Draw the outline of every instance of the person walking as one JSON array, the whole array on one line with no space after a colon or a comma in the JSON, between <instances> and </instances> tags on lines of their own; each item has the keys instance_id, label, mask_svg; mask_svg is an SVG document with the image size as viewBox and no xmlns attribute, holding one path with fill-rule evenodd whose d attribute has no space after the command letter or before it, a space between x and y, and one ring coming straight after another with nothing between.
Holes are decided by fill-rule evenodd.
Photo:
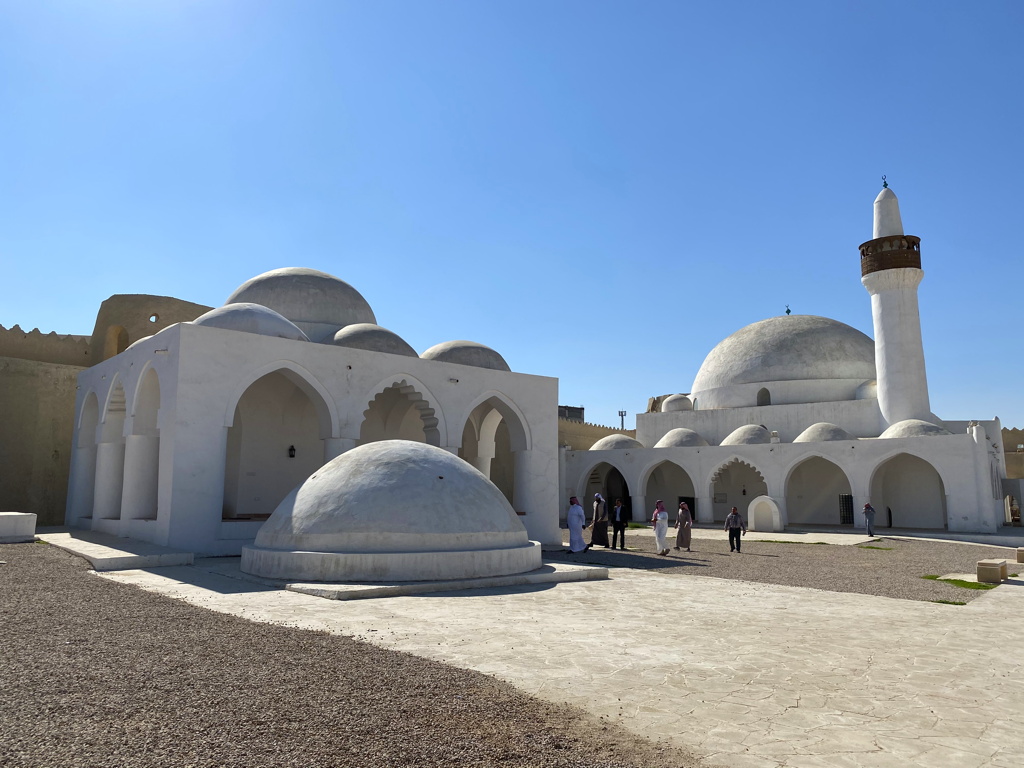
<instances>
[{"instance_id":1,"label":"person walking","mask_svg":"<svg viewBox=\"0 0 1024 768\"><path fill-rule=\"evenodd\" d=\"M735 506L731 508L731 512L727 517L725 523L725 528L728 532L730 545L730 551L741 552L741 535L745 535L746 531L746 525Z\"/></svg>"},{"instance_id":2,"label":"person walking","mask_svg":"<svg viewBox=\"0 0 1024 768\"><path fill-rule=\"evenodd\" d=\"M609 547L608 532L608 512L606 502L600 493L595 493L593 505L592 532L590 546L598 546Z\"/></svg>"},{"instance_id":3,"label":"person walking","mask_svg":"<svg viewBox=\"0 0 1024 768\"><path fill-rule=\"evenodd\" d=\"M864 505L863 512L866 524L867 534L870 537L874 537L874 521L876 512L869 502Z\"/></svg>"},{"instance_id":4,"label":"person walking","mask_svg":"<svg viewBox=\"0 0 1024 768\"><path fill-rule=\"evenodd\" d=\"M655 547L659 555L667 555L669 551L667 540L667 528L668 514L664 506L663 501L659 499L656 503L656 507L653 513L651 522L654 524L655 540Z\"/></svg>"},{"instance_id":5,"label":"person walking","mask_svg":"<svg viewBox=\"0 0 1024 768\"><path fill-rule=\"evenodd\" d=\"M611 514L613 530L612 543L611 548L615 549L616 540L619 540L621 549L625 550L624 536L628 521L628 515L627 511L623 505L622 499L616 499L613 511Z\"/></svg>"},{"instance_id":6,"label":"person walking","mask_svg":"<svg viewBox=\"0 0 1024 768\"><path fill-rule=\"evenodd\" d=\"M685 547L686 551L690 553L692 527L693 521L689 508L686 502L680 502L675 528L677 529L675 547L676 551Z\"/></svg>"},{"instance_id":7,"label":"person walking","mask_svg":"<svg viewBox=\"0 0 1024 768\"><path fill-rule=\"evenodd\" d=\"M569 547L566 553L576 553L584 551L588 549L583 537L583 531L586 526L586 520L585 513L576 496L570 497L570 506L567 515L567 522L569 530Z\"/></svg>"}]
</instances>

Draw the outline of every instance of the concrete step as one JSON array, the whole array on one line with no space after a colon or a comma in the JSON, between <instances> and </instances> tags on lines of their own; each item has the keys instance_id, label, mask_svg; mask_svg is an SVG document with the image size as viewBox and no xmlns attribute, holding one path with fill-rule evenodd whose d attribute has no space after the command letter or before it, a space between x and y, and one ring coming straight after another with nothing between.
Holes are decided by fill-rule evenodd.
<instances>
[{"instance_id":1,"label":"concrete step","mask_svg":"<svg viewBox=\"0 0 1024 768\"><path fill-rule=\"evenodd\" d=\"M119 537L97 531L54 529L41 529L35 537L54 546L86 559L96 571L128 570L183 565L191 565L194 561L194 554L132 539Z\"/></svg>"}]
</instances>

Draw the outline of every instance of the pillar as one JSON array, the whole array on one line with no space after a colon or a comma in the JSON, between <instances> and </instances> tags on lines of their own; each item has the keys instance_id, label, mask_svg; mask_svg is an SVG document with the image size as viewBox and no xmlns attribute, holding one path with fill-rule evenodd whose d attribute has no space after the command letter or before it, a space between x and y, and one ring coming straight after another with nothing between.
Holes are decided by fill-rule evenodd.
<instances>
[{"instance_id":1,"label":"pillar","mask_svg":"<svg viewBox=\"0 0 1024 768\"><path fill-rule=\"evenodd\" d=\"M123 487L121 502L121 520L140 519L155 519L157 512L157 498L159 467L159 435L133 435L126 436Z\"/></svg>"}]
</instances>

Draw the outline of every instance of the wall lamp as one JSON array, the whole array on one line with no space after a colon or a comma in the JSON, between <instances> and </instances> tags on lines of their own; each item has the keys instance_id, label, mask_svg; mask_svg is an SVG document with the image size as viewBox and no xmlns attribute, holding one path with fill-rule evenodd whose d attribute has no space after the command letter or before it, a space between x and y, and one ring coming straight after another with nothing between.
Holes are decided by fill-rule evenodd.
<instances>
[{"instance_id":1,"label":"wall lamp","mask_svg":"<svg viewBox=\"0 0 1024 768\"><path fill-rule=\"evenodd\" d=\"M288 457L291 458L295 458L296 454L296 449L294 445L290 445L288 449Z\"/></svg>"}]
</instances>

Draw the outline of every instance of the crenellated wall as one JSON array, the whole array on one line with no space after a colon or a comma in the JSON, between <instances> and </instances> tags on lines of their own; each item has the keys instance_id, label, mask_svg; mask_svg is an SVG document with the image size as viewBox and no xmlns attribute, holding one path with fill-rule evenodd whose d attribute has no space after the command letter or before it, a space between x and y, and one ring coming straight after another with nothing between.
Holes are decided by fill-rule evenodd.
<instances>
[{"instance_id":1,"label":"crenellated wall","mask_svg":"<svg viewBox=\"0 0 1024 768\"><path fill-rule=\"evenodd\" d=\"M635 438L636 430L622 430L610 427L560 418L558 422L558 437L560 446L568 446L573 450L583 451L588 449L601 438L614 434L624 434Z\"/></svg>"},{"instance_id":2,"label":"crenellated wall","mask_svg":"<svg viewBox=\"0 0 1024 768\"><path fill-rule=\"evenodd\" d=\"M87 336L75 335L60 335L55 332L43 333L37 328L26 332L16 324L9 330L0 324L0 357L5 357L83 367L91 365L93 361L90 354L91 339Z\"/></svg>"}]
</instances>

